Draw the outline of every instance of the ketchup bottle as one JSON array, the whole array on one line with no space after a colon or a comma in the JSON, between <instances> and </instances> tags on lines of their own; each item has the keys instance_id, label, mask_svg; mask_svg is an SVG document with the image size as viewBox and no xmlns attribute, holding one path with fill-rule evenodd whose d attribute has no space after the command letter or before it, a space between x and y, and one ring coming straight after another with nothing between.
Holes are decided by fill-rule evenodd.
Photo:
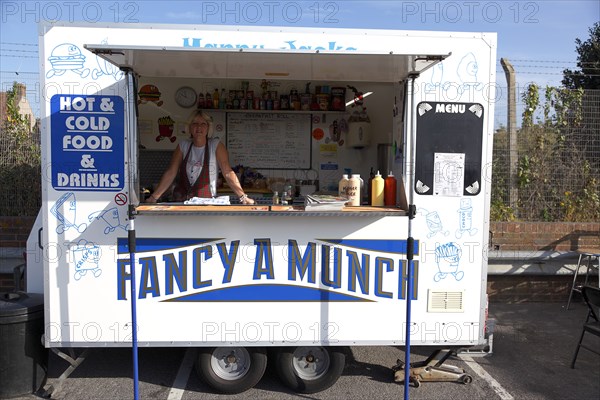
<instances>
[{"instance_id":1,"label":"ketchup bottle","mask_svg":"<svg viewBox=\"0 0 600 400\"><path fill-rule=\"evenodd\" d=\"M397 182L391 170L389 174L385 179L384 184L384 206L396 206L396 190Z\"/></svg>"}]
</instances>

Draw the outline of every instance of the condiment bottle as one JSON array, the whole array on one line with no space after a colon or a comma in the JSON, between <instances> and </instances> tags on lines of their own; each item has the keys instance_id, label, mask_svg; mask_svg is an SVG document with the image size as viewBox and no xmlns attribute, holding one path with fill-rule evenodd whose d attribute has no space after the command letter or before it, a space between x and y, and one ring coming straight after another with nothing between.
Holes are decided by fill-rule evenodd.
<instances>
[{"instance_id":1,"label":"condiment bottle","mask_svg":"<svg viewBox=\"0 0 600 400\"><path fill-rule=\"evenodd\" d=\"M212 98L213 102L213 107L211 108L218 109L219 107L219 92L217 88L215 88L213 94Z\"/></svg>"},{"instance_id":2,"label":"condiment bottle","mask_svg":"<svg viewBox=\"0 0 600 400\"><path fill-rule=\"evenodd\" d=\"M371 166L370 174L367 187L367 192L366 203L370 205L372 204L372 182L375 176L374 171L373 173L373 169Z\"/></svg>"},{"instance_id":3,"label":"condiment bottle","mask_svg":"<svg viewBox=\"0 0 600 400\"><path fill-rule=\"evenodd\" d=\"M397 182L391 170L388 175L385 179L384 192L384 204L387 206L396 206L396 192Z\"/></svg>"},{"instance_id":4,"label":"condiment bottle","mask_svg":"<svg viewBox=\"0 0 600 400\"><path fill-rule=\"evenodd\" d=\"M219 98L219 104L218 108L222 109L226 109L227 99L226 93L224 88L222 88L220 97Z\"/></svg>"},{"instance_id":5,"label":"condiment bottle","mask_svg":"<svg viewBox=\"0 0 600 400\"><path fill-rule=\"evenodd\" d=\"M349 180L348 190L348 194L349 202L346 204L349 206L359 206L361 197L361 179L359 174L353 174Z\"/></svg>"},{"instance_id":6,"label":"condiment bottle","mask_svg":"<svg viewBox=\"0 0 600 400\"><path fill-rule=\"evenodd\" d=\"M348 190L349 182L348 175L343 173L342 178L339 182L338 191L338 195L342 197L348 197Z\"/></svg>"},{"instance_id":7,"label":"condiment bottle","mask_svg":"<svg viewBox=\"0 0 600 400\"><path fill-rule=\"evenodd\" d=\"M371 192L372 196L371 205L374 206L384 206L384 181L382 177L378 171L372 181L372 185Z\"/></svg>"},{"instance_id":8,"label":"condiment bottle","mask_svg":"<svg viewBox=\"0 0 600 400\"><path fill-rule=\"evenodd\" d=\"M273 195L272 201L273 205L278 205L280 203L280 199L278 193L278 191L275 191Z\"/></svg>"}]
</instances>

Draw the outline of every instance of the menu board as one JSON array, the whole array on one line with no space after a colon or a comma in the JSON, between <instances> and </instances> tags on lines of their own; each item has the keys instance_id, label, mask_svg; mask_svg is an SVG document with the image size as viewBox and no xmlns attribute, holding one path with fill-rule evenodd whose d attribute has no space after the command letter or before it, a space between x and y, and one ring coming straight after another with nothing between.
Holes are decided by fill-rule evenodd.
<instances>
[{"instance_id":1,"label":"menu board","mask_svg":"<svg viewBox=\"0 0 600 400\"><path fill-rule=\"evenodd\" d=\"M421 102L417 106L417 119L415 173L415 191L420 195L449 196L474 196L480 193L482 174L482 154L484 131L484 109L482 105L474 103Z\"/></svg>"},{"instance_id":2,"label":"menu board","mask_svg":"<svg viewBox=\"0 0 600 400\"><path fill-rule=\"evenodd\" d=\"M257 169L311 169L311 114L271 113L227 113L227 145L230 161L233 166L239 164Z\"/></svg>"}]
</instances>

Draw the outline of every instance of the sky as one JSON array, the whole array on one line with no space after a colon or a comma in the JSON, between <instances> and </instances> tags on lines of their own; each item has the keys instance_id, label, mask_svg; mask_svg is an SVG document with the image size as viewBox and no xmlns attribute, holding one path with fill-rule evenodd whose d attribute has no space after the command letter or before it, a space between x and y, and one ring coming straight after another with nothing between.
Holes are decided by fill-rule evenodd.
<instances>
[{"instance_id":1,"label":"sky","mask_svg":"<svg viewBox=\"0 0 600 400\"><path fill-rule=\"evenodd\" d=\"M518 90L523 91L529 82L534 82L541 86L559 86L564 68L577 69L576 39L588 40L590 27L600 20L600 0L566 1L466 1L304 1L268 0L246 1L2 1L0 11L0 91L11 89L14 80L27 84L27 94L35 114L39 116L39 101L38 22L49 21L184 24L235 25L256 25L302 27L485 32L496 32L498 36L497 85L506 86L500 58L508 59L516 69ZM496 124L506 124L506 107L496 106Z\"/></svg>"}]
</instances>

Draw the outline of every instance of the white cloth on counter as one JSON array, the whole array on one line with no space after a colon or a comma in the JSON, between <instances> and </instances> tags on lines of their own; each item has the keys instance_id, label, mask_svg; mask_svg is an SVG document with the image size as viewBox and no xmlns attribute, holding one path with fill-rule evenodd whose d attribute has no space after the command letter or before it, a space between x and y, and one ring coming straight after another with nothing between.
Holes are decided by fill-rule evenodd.
<instances>
[{"instance_id":1,"label":"white cloth on counter","mask_svg":"<svg viewBox=\"0 0 600 400\"><path fill-rule=\"evenodd\" d=\"M184 204L188 205L230 205L230 200L229 196L217 196L219 197L205 198L194 197L188 200L184 201Z\"/></svg>"}]
</instances>

